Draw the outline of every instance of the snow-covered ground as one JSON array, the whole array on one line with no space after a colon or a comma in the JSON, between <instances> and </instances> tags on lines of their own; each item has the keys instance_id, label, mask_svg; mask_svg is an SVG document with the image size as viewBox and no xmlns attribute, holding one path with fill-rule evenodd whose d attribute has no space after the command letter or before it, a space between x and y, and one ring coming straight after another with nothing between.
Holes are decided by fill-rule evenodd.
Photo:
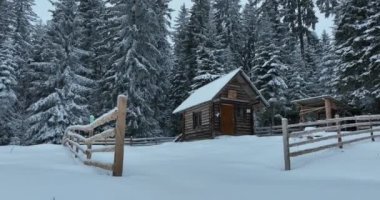
<instances>
[{"instance_id":1,"label":"snow-covered ground","mask_svg":"<svg viewBox=\"0 0 380 200\"><path fill-rule=\"evenodd\" d=\"M346 200L369 199L376 199L380 197L380 142L374 142L366 141L345 146L344 150L332 149L291 159L293 171L283 171L282 137L259 138L254 136L242 136L240 137L225 137L213 140L181 143L168 143L156 146L134 147L125 147L125 175L121 177L107 176L107 172L83 165L73 158L66 148L58 145L42 145L26 147L10 146L0 147L0 199L11 200L119 200L125 199L132 200L230 200L274 199L311 200L342 199ZM96 155L94 159L112 160L112 153Z\"/></svg>"}]
</instances>

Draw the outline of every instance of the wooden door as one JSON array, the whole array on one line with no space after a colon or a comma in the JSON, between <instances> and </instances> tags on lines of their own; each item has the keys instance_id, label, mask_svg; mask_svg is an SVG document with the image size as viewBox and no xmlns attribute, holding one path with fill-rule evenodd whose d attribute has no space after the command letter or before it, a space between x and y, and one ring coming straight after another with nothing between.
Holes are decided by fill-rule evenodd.
<instances>
[{"instance_id":1,"label":"wooden door","mask_svg":"<svg viewBox=\"0 0 380 200\"><path fill-rule=\"evenodd\" d=\"M235 130L235 126L234 111L234 105L230 104L221 104L221 132L224 134L233 135Z\"/></svg>"}]
</instances>

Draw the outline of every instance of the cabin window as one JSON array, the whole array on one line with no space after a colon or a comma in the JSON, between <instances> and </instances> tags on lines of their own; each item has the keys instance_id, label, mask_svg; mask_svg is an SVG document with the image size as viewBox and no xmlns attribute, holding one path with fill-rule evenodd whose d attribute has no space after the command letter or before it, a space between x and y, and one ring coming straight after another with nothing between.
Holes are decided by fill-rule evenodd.
<instances>
[{"instance_id":1,"label":"cabin window","mask_svg":"<svg viewBox=\"0 0 380 200\"><path fill-rule=\"evenodd\" d=\"M201 114L203 113L199 112L194 112L193 115L193 129L195 129L199 128L202 124L202 119Z\"/></svg>"}]
</instances>

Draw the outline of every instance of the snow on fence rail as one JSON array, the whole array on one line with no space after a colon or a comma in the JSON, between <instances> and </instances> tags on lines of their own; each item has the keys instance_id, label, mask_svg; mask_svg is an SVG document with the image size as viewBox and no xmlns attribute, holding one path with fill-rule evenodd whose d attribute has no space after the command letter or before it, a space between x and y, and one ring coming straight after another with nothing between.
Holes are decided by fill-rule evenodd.
<instances>
[{"instance_id":1,"label":"snow on fence rail","mask_svg":"<svg viewBox=\"0 0 380 200\"><path fill-rule=\"evenodd\" d=\"M284 152L285 170L291 170L291 163L290 158L307 154L335 147L343 148L343 145L369 139L373 140L374 142L376 137L380 137L380 134L375 134L374 131L380 131L380 127L374 127L380 125L380 115L366 115L351 117L340 118L337 114L334 119L320 120L313 122L294 124L288 124L288 119L284 118L282 120L283 146ZM305 136L309 136L314 133L324 132L323 131L333 132L333 134L316 138L309 137L307 140L290 143L290 138L300 138ZM291 147L303 147L313 143L318 143L314 146L301 149L303 150L291 151ZM326 140L336 139L336 142L328 144L322 144L317 142L327 141ZM297 129L303 129L314 125L316 128L308 130L297 131ZM353 138L346 139L350 136L356 136Z\"/></svg>"},{"instance_id":2,"label":"snow on fence rail","mask_svg":"<svg viewBox=\"0 0 380 200\"><path fill-rule=\"evenodd\" d=\"M126 119L127 97L119 94L117 101L117 107L105 114L95 120L95 121L88 125L76 125L68 127L65 131L63 139L63 145L68 147L73 154L78 158L86 165L98 167L103 169L112 171L114 176L122 176L123 170L124 146L124 140L126 125ZM111 152L114 151L114 163L105 163L97 161L91 160L92 154L98 152ZM115 137L114 142L115 145L100 148L92 149L92 145L98 140L110 138L111 137ZM113 121L117 121L116 122L115 128L112 128L95 135L93 135L95 128L99 127ZM87 138L77 133L77 131L87 132L90 137ZM81 145L82 144L86 145L86 148ZM83 153L86 157L82 157Z\"/></svg>"},{"instance_id":3,"label":"snow on fence rail","mask_svg":"<svg viewBox=\"0 0 380 200\"><path fill-rule=\"evenodd\" d=\"M126 145L135 146L152 145L159 144L167 142L173 142L175 139L175 137L158 137L140 138L136 138L130 137L124 139L124 144ZM108 138L106 139L101 139L97 140L92 143L94 145L111 145L115 144L115 139L113 138ZM84 144L82 141L80 144Z\"/></svg>"}]
</instances>

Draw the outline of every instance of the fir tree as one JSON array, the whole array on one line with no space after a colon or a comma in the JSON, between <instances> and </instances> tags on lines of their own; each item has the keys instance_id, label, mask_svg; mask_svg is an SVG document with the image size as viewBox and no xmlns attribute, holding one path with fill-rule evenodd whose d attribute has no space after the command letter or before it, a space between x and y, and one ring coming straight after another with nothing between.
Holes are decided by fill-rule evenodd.
<instances>
[{"instance_id":1,"label":"fir tree","mask_svg":"<svg viewBox=\"0 0 380 200\"><path fill-rule=\"evenodd\" d=\"M326 31L323 31L321 39L322 51L322 57L321 61L319 65L320 73L319 79L320 85L323 90L321 90L322 94L329 95L337 94L336 93L334 86L334 82L336 78L336 73L337 73L335 69L337 65L338 59L334 51L334 47L330 38Z\"/></svg>"},{"instance_id":2,"label":"fir tree","mask_svg":"<svg viewBox=\"0 0 380 200\"><path fill-rule=\"evenodd\" d=\"M187 54L185 59L186 64L189 70L189 79L192 80L191 88L194 90L198 88L220 76L224 69L218 61L218 57L220 57L217 46L215 39L214 41L216 31L212 19L211 5L209 0L195 0L192 8L190 12L190 16L189 23L187 29L188 36L187 34L186 48L188 48Z\"/></svg>"},{"instance_id":3,"label":"fir tree","mask_svg":"<svg viewBox=\"0 0 380 200\"><path fill-rule=\"evenodd\" d=\"M257 0L248 0L247 4L244 7L242 15L242 48L241 53L242 69L248 74L250 74L252 65L254 64L255 53L256 49L257 38L258 24L258 16L259 14L257 6L258 2Z\"/></svg>"},{"instance_id":4,"label":"fir tree","mask_svg":"<svg viewBox=\"0 0 380 200\"><path fill-rule=\"evenodd\" d=\"M159 121L155 117L156 108L154 107L155 101L160 89L158 85L163 59L160 52L162 43L158 40L166 40L165 33L163 33L162 18L158 17L158 9L153 7L157 2L153 0L143 0L139 1L131 0L126 1L118 0L111 0L110 2L113 6L109 7L109 13L112 17L108 31L112 40L112 47L110 61L111 65L106 73L105 81L108 85L107 93L114 99L116 99L117 94L126 94L129 100L128 109L128 119L129 133L136 136L154 136L162 132L159 126Z\"/></svg>"},{"instance_id":5,"label":"fir tree","mask_svg":"<svg viewBox=\"0 0 380 200\"><path fill-rule=\"evenodd\" d=\"M89 70L80 64L80 58L83 52L75 45L77 36L75 21L77 6L75 0L61 0L53 3L55 9L53 12L53 18L50 26L48 32L50 48L54 57L49 59L51 65L39 64L35 65L41 68L46 68L48 65L50 69L44 71L48 79L44 80L45 88L48 92L47 96L43 96L28 108L30 115L28 119L30 126L27 132L27 143L37 143L50 142L59 143L66 127L72 124L83 124L87 119L89 114L86 99L90 89L88 86L92 84L91 80L81 75Z\"/></svg>"},{"instance_id":6,"label":"fir tree","mask_svg":"<svg viewBox=\"0 0 380 200\"><path fill-rule=\"evenodd\" d=\"M33 10L34 0L15 0L12 4L12 10L13 10L15 19L13 24L14 28L12 35L14 43L15 54L13 58L16 64L16 76L18 84L17 83L16 89L18 98L17 103L16 109L15 111L18 115L14 121L14 127L18 127L15 130L17 136L22 137L21 135L24 134L26 128L24 124L26 114L25 112L27 104L29 104L29 98L26 96L28 88L30 87L29 83L29 79L27 71L29 67L29 63L31 59L31 54L33 47L31 41L31 33L33 33L34 26L31 24L35 22L36 15Z\"/></svg>"},{"instance_id":7,"label":"fir tree","mask_svg":"<svg viewBox=\"0 0 380 200\"><path fill-rule=\"evenodd\" d=\"M372 61L378 54L378 35L375 30L374 33L373 38L366 34L372 31L371 27L377 27L378 21L372 21L371 17L378 15L377 7L372 5L377 1L350 0L343 4L338 11L339 17L336 18L336 30L335 37L337 49L337 54L342 58L338 66L339 71L338 80L338 90L346 99L350 99L349 103L358 105L364 108L371 109L371 107L375 102L375 97L372 86L378 75L371 74L371 70L379 67L378 63ZM375 78L373 79L369 78L369 74Z\"/></svg>"},{"instance_id":8,"label":"fir tree","mask_svg":"<svg viewBox=\"0 0 380 200\"><path fill-rule=\"evenodd\" d=\"M215 0L213 4L213 20L215 24L216 34L215 33L216 38L219 42L219 47L221 55L218 62L225 64L224 68L228 71L234 68L239 67L243 64L241 58L241 53L242 37L241 30L242 26L241 23L240 4L240 0Z\"/></svg>"},{"instance_id":9,"label":"fir tree","mask_svg":"<svg viewBox=\"0 0 380 200\"><path fill-rule=\"evenodd\" d=\"M314 8L314 4L313 0L281 0L284 8L284 21L289 24L289 28L290 27L295 36L296 35L299 41L302 57L305 53L305 37L309 35L309 28L315 29L315 26L318 20L315 14Z\"/></svg>"},{"instance_id":10,"label":"fir tree","mask_svg":"<svg viewBox=\"0 0 380 200\"><path fill-rule=\"evenodd\" d=\"M189 72L188 65L185 65L186 57L188 48L186 48L187 31L187 27L189 19L189 13L187 9L183 3L180 9L177 17L175 20L175 30L173 35L174 47L174 66L170 76L171 80L170 96L171 102L174 107L180 105L185 99L188 95L189 91L191 90L190 85L191 83L189 79ZM175 132L179 132L181 127L180 121L178 120L178 116L173 116L172 119L173 125L174 123L173 129Z\"/></svg>"},{"instance_id":11,"label":"fir tree","mask_svg":"<svg viewBox=\"0 0 380 200\"><path fill-rule=\"evenodd\" d=\"M13 120L14 106L17 100L15 88L16 84L16 69L17 65L14 60L15 51L13 47L13 42L11 38L3 41L0 45L0 145L6 144L10 142L10 137L13 135L11 130L9 124Z\"/></svg>"},{"instance_id":12,"label":"fir tree","mask_svg":"<svg viewBox=\"0 0 380 200\"><path fill-rule=\"evenodd\" d=\"M99 81L103 74L103 64L99 58L97 57L102 53L102 49L98 45L102 38L100 30L102 26L104 26L105 21L103 17L105 10L105 3L101 0L80 0L79 2L78 11L76 19L76 26L78 30L78 35L79 37L77 46L83 51L83 55L80 60L84 67L88 69L90 73L84 74L82 75L94 80L96 80L91 87L90 97L93 100L90 106L91 113L98 115L101 111L101 105L100 107L102 97L99 93Z\"/></svg>"},{"instance_id":13,"label":"fir tree","mask_svg":"<svg viewBox=\"0 0 380 200\"><path fill-rule=\"evenodd\" d=\"M273 1L265 1L261 7L262 11L259 21L260 30L258 30L258 39L254 65L252 69L252 79L257 87L259 88L263 95L267 98L275 112L276 113L280 113L285 110L283 106L286 102L286 91L288 87L285 81L285 77L284 75L288 69L288 66L282 61L281 48L283 42L280 38L281 28L279 17L275 15L279 6ZM271 123L274 123L273 118Z\"/></svg>"}]
</instances>

